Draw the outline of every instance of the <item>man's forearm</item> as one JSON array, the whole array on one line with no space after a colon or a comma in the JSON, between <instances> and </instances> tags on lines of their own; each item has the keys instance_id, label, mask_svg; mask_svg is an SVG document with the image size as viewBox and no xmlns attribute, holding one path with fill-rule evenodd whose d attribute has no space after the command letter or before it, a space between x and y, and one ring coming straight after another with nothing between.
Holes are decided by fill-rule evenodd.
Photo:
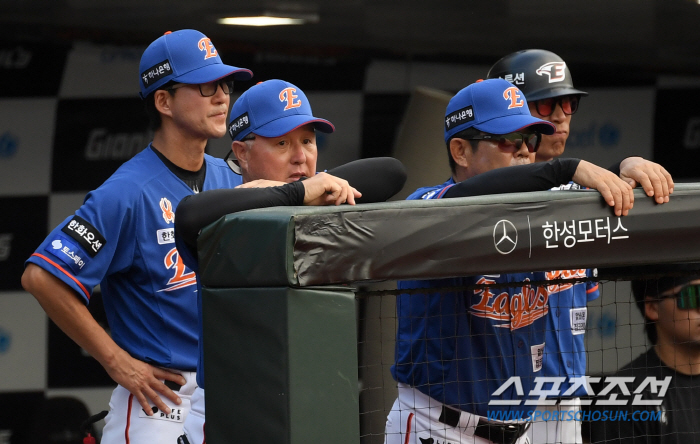
<instances>
[{"instance_id":1,"label":"man's forearm","mask_svg":"<svg viewBox=\"0 0 700 444\"><path fill-rule=\"evenodd\" d=\"M35 264L29 264L22 277L22 286L34 296L52 321L69 337L98 361L106 369L114 364L116 357L121 353L125 353L111 338L90 313L85 305L73 291L67 285L51 274Z\"/></svg>"}]
</instances>

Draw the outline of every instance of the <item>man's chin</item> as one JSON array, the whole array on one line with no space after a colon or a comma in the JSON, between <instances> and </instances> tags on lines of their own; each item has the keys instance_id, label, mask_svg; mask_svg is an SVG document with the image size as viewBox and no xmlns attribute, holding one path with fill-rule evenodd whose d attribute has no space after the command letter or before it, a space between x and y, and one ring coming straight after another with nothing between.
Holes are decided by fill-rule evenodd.
<instances>
[{"instance_id":1,"label":"man's chin","mask_svg":"<svg viewBox=\"0 0 700 444\"><path fill-rule=\"evenodd\" d=\"M546 147L540 147L536 154L536 159L539 163L539 161L548 161L560 156L564 153L565 145L563 144L556 144Z\"/></svg>"}]
</instances>

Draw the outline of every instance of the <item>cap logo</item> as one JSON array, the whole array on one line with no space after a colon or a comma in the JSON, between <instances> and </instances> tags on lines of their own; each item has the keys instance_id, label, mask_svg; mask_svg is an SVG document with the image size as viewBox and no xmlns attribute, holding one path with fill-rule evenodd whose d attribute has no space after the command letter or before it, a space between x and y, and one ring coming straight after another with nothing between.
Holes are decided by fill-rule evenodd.
<instances>
[{"instance_id":1,"label":"cap logo","mask_svg":"<svg viewBox=\"0 0 700 444\"><path fill-rule=\"evenodd\" d=\"M508 109L518 108L523 107L524 103L522 99L521 91L516 87L508 87L503 93L503 98L510 101Z\"/></svg>"},{"instance_id":2,"label":"cap logo","mask_svg":"<svg viewBox=\"0 0 700 444\"><path fill-rule=\"evenodd\" d=\"M205 51L205 60L217 56L218 54L216 49L209 38L205 37L200 39L198 43L198 47L201 51Z\"/></svg>"},{"instance_id":3,"label":"cap logo","mask_svg":"<svg viewBox=\"0 0 700 444\"><path fill-rule=\"evenodd\" d=\"M539 67L535 72L539 76L546 75L549 79L549 83L552 83L564 81L566 77L566 70L565 72L566 64L563 62L549 62Z\"/></svg>"},{"instance_id":4,"label":"cap logo","mask_svg":"<svg viewBox=\"0 0 700 444\"><path fill-rule=\"evenodd\" d=\"M296 94L296 88L289 87L284 89L280 92L279 97L280 102L286 101L287 103L284 109L284 111L291 109L300 107L302 103L301 100L295 100L299 98Z\"/></svg>"},{"instance_id":5,"label":"cap logo","mask_svg":"<svg viewBox=\"0 0 700 444\"><path fill-rule=\"evenodd\" d=\"M247 112L235 119L231 121L228 130L230 135L232 139L235 139L237 135L246 129L250 127L250 122L249 117Z\"/></svg>"},{"instance_id":6,"label":"cap logo","mask_svg":"<svg viewBox=\"0 0 700 444\"><path fill-rule=\"evenodd\" d=\"M153 83L164 77L171 75L173 72L169 60L166 59L141 73L141 77L143 81L143 84L147 87Z\"/></svg>"},{"instance_id":7,"label":"cap logo","mask_svg":"<svg viewBox=\"0 0 700 444\"><path fill-rule=\"evenodd\" d=\"M451 113L445 117L445 125L446 131L448 131L455 126L464 124L474 120L475 119L472 105L466 107Z\"/></svg>"}]
</instances>

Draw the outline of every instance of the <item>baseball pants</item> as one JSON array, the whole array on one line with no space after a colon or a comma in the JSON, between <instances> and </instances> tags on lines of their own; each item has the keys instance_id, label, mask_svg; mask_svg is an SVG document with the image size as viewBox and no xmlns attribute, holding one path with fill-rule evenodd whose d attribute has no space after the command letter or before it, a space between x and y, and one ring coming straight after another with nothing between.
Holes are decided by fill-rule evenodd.
<instances>
[{"instance_id":1,"label":"baseball pants","mask_svg":"<svg viewBox=\"0 0 700 444\"><path fill-rule=\"evenodd\" d=\"M191 400L191 411L184 423L184 435L186 436L188 444L205 444L206 440L205 435L205 390L198 387L197 386Z\"/></svg>"},{"instance_id":2,"label":"baseball pants","mask_svg":"<svg viewBox=\"0 0 700 444\"><path fill-rule=\"evenodd\" d=\"M101 444L173 444L182 433L184 421L190 410L190 399L196 388L196 372L189 372L173 371L182 374L187 383L175 391L182 400L181 405L176 405L164 397L161 398L171 409L171 414L166 414L152 406L155 410L152 416L146 415L135 397L126 389L120 385L114 390L109 404L110 408L105 420Z\"/></svg>"},{"instance_id":3,"label":"baseball pants","mask_svg":"<svg viewBox=\"0 0 700 444\"><path fill-rule=\"evenodd\" d=\"M527 433L533 444L541 443L564 444L582 444L581 426L581 422L575 420L576 413L581 410L581 402L579 398L565 399L568 405L538 406L535 412L534 420Z\"/></svg>"},{"instance_id":4,"label":"baseball pants","mask_svg":"<svg viewBox=\"0 0 700 444\"><path fill-rule=\"evenodd\" d=\"M454 425L446 424L444 417L445 406L416 389L403 384L398 384L398 396L387 419L385 431L385 444L486 444L495 442L477 435L477 426L482 427L487 418L466 412L459 412L454 420ZM514 440L513 444L530 444L530 440L526 432ZM488 422L497 426L503 426L507 423ZM527 427L525 423L518 426Z\"/></svg>"}]
</instances>

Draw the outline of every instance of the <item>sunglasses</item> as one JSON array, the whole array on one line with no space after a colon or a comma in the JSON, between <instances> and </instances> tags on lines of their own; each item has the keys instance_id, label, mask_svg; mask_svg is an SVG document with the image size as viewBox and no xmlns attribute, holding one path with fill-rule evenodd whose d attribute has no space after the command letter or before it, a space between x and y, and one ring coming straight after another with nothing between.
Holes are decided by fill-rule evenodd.
<instances>
[{"instance_id":1,"label":"sunglasses","mask_svg":"<svg viewBox=\"0 0 700 444\"><path fill-rule=\"evenodd\" d=\"M502 135L494 135L486 134L479 136L470 136L464 140L487 140L498 144L499 149L518 151L524 142L530 154L536 152L539 147L541 139L540 133L521 133L516 132Z\"/></svg>"},{"instance_id":2,"label":"sunglasses","mask_svg":"<svg viewBox=\"0 0 700 444\"><path fill-rule=\"evenodd\" d=\"M666 298L675 298L677 308L686 310L700 308L700 285L696 284L694 285L689 285L684 287L677 293L673 295L666 296Z\"/></svg>"},{"instance_id":3,"label":"sunglasses","mask_svg":"<svg viewBox=\"0 0 700 444\"><path fill-rule=\"evenodd\" d=\"M221 80L217 82L211 82L202 84L198 84L199 90L202 97L210 97L215 95L219 86L220 86L224 94L231 95L233 92L234 84L234 80ZM178 84L166 89L168 91L172 91L180 88L186 86L186 84Z\"/></svg>"},{"instance_id":4,"label":"sunglasses","mask_svg":"<svg viewBox=\"0 0 700 444\"><path fill-rule=\"evenodd\" d=\"M576 95L567 95L563 96L543 99L534 101L534 104L538 114L544 117L548 117L552 115L555 110L557 104L559 104L565 115L572 115L577 111L580 99L580 96Z\"/></svg>"}]
</instances>

